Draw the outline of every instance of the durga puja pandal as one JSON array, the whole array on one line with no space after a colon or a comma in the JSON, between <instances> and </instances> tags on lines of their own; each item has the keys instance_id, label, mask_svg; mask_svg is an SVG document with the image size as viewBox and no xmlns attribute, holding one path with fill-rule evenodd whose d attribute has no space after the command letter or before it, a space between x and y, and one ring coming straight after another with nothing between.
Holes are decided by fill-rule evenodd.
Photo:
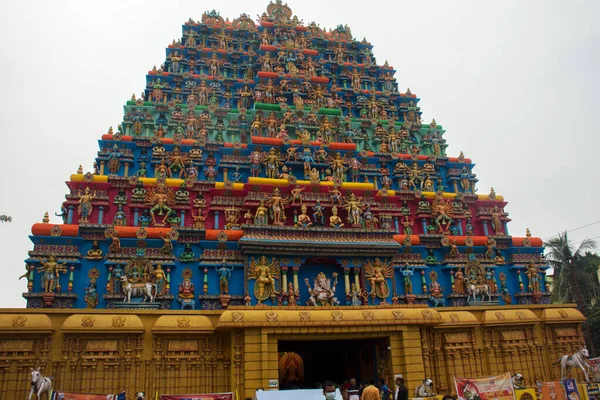
<instances>
[{"instance_id":1,"label":"durga puja pandal","mask_svg":"<svg viewBox=\"0 0 600 400\"><path fill-rule=\"evenodd\" d=\"M400 92L393 66L375 59L370 41L354 39L348 25L325 29L297 18L286 4L276 1L257 19L244 14L228 20L215 11L205 12L198 23L191 19L182 26L182 37L167 45L165 62L147 72L145 89L125 102L123 120L101 136L93 170L85 173L81 167L70 177L58 224L51 223L48 214L32 227L33 249L29 252L23 277L27 309L0 309L0 390L12 399L30 390L30 366L54 377L53 386L64 390L113 393L210 393L238 391L240 397L252 397L257 388L285 389L292 381L311 388L315 383L355 376L360 380L393 379L401 373L410 391L429 378L435 393L454 392L453 376L485 376L518 370L528 388L538 381L560 379L561 369L552 362L583 347L582 314L570 305L551 305L541 238L511 235L505 199L492 188L478 188L473 161L462 153L447 155L446 129L434 120L423 123L419 97L408 89ZM583 372L573 370L570 376L583 382Z\"/></svg>"}]
</instances>

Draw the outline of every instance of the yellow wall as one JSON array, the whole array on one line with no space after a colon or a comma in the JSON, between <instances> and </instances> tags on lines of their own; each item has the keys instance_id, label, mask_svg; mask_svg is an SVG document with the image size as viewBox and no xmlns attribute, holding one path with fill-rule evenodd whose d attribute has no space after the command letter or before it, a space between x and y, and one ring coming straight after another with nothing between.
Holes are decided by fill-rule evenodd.
<instances>
[{"instance_id":1,"label":"yellow wall","mask_svg":"<svg viewBox=\"0 0 600 400\"><path fill-rule=\"evenodd\" d=\"M427 376L432 378L439 393L453 392L453 376L467 377L488 375L510 371L524 374L527 384L532 385L535 379L558 379L560 370L551 363L564 354L574 352L584 343L580 325L584 317L571 306L549 306L428 309L408 306L315 308L305 307L265 308L233 308L226 311L138 311L134 314L123 310L54 310L12 309L0 310L0 400L24 398L29 389L29 368L41 366L45 375L55 375L54 387L61 390L97 393L116 393L126 389L129 397L141 389L151 398L157 392L175 394L238 391L240 398L252 397L256 388L269 388L269 380L278 379L278 340L308 340L389 338L390 350L378 373L392 379L395 374L403 374L410 391ZM582 376L571 374L582 382Z\"/></svg>"}]
</instances>

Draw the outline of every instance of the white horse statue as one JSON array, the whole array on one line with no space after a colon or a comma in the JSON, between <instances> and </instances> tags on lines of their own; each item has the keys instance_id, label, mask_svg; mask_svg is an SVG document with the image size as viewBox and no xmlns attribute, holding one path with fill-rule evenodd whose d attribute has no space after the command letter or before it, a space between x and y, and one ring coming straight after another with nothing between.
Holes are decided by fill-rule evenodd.
<instances>
[{"instance_id":1,"label":"white horse statue","mask_svg":"<svg viewBox=\"0 0 600 400\"><path fill-rule=\"evenodd\" d=\"M564 380L566 375L568 375L573 367L581 369L584 374L586 383L590 381L589 380L588 371L591 367L586 361L589 356L588 349L584 346L584 347L572 355L565 355L557 360L553 365L557 365L560 364L561 370L561 380Z\"/></svg>"},{"instance_id":2,"label":"white horse statue","mask_svg":"<svg viewBox=\"0 0 600 400\"><path fill-rule=\"evenodd\" d=\"M471 298L475 301L477 301L477 296L480 295L481 297L481 301L484 302L487 295L488 301L491 301L491 290L489 285L484 283L485 284L478 284L469 282L466 287L466 289L468 296L467 301L468 303Z\"/></svg>"},{"instance_id":3,"label":"white horse statue","mask_svg":"<svg viewBox=\"0 0 600 400\"><path fill-rule=\"evenodd\" d=\"M40 400L43 393L46 393L49 400L50 395L53 376L47 377L42 376L41 372L39 367L36 369L31 368L31 388L28 400L31 400L35 393L37 399Z\"/></svg>"},{"instance_id":4,"label":"white horse statue","mask_svg":"<svg viewBox=\"0 0 600 400\"><path fill-rule=\"evenodd\" d=\"M124 295L124 301L131 303L131 296L138 296L143 295L144 297L142 301L145 302L147 298L152 302L154 302L157 291L157 286L154 284L149 282L138 284L134 284L129 282L127 276L123 275L125 276L121 276L121 281L122 291Z\"/></svg>"}]
</instances>

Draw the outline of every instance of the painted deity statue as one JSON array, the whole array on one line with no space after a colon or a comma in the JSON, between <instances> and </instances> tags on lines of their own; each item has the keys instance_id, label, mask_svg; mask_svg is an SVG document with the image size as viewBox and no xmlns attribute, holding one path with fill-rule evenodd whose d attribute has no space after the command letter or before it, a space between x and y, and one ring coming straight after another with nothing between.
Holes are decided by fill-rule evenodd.
<instances>
[{"instance_id":1,"label":"painted deity statue","mask_svg":"<svg viewBox=\"0 0 600 400\"><path fill-rule=\"evenodd\" d=\"M527 269L526 274L529 280L528 288L532 293L540 292L540 284L541 278L539 274L539 269L532 260L528 265Z\"/></svg>"},{"instance_id":2,"label":"painted deity statue","mask_svg":"<svg viewBox=\"0 0 600 400\"><path fill-rule=\"evenodd\" d=\"M67 270L66 263L60 263L56 262L56 258L54 255L50 255L47 261L40 261L41 266L37 268L38 273L43 273L44 292L48 293L50 292L54 292L55 288L61 286L56 284L59 278L59 272L65 273Z\"/></svg>"},{"instance_id":3,"label":"painted deity statue","mask_svg":"<svg viewBox=\"0 0 600 400\"><path fill-rule=\"evenodd\" d=\"M87 222L92 212L93 207L92 206L92 200L94 200L96 196L90 193L90 189L89 186L85 188L84 193L80 196L79 200L78 213L81 222Z\"/></svg>"},{"instance_id":4,"label":"painted deity statue","mask_svg":"<svg viewBox=\"0 0 600 400\"><path fill-rule=\"evenodd\" d=\"M145 201L148 206L151 206L150 212L154 225L164 225L169 217L171 217L174 212L170 207L175 201L175 194L164 185L160 185L155 188L148 191ZM161 222L157 223L155 215L164 216Z\"/></svg>"},{"instance_id":5,"label":"painted deity statue","mask_svg":"<svg viewBox=\"0 0 600 400\"><path fill-rule=\"evenodd\" d=\"M305 283L308 289L309 294L308 305L319 306L329 305L336 306L340 304L339 300L335 297L335 293L337 282L337 273L333 274L334 281L331 285L331 279L327 278L325 274L322 271L314 280L313 288L311 288L308 278L305 278Z\"/></svg>"},{"instance_id":6,"label":"painted deity statue","mask_svg":"<svg viewBox=\"0 0 600 400\"><path fill-rule=\"evenodd\" d=\"M329 218L330 226L336 228L342 228L344 225L341 218L338 215L338 208L334 205L332 208L332 216Z\"/></svg>"},{"instance_id":7,"label":"painted deity statue","mask_svg":"<svg viewBox=\"0 0 600 400\"><path fill-rule=\"evenodd\" d=\"M375 298L376 297L384 300L390 295L390 291L387 279L393 277L393 266L387 262L383 262L378 257L374 260L365 262L364 269L367 279L371 286L371 290L370 295Z\"/></svg>"},{"instance_id":8,"label":"painted deity statue","mask_svg":"<svg viewBox=\"0 0 600 400\"><path fill-rule=\"evenodd\" d=\"M356 285L355 283L352 283L350 292L347 295L350 297L352 306L358 306L362 305L361 298L360 300L360 295L361 293L357 290Z\"/></svg>"},{"instance_id":9,"label":"painted deity statue","mask_svg":"<svg viewBox=\"0 0 600 400\"><path fill-rule=\"evenodd\" d=\"M254 220L254 224L257 225L262 226L267 225L268 220L267 217L268 213L268 209L269 208L265 207L265 203L264 200L261 200L259 205L255 213Z\"/></svg>"},{"instance_id":10,"label":"painted deity statue","mask_svg":"<svg viewBox=\"0 0 600 400\"><path fill-rule=\"evenodd\" d=\"M228 264L225 259L223 259L220 268L215 267L216 272L219 274L219 278L220 294L229 294L229 281L231 278L234 267L228 268Z\"/></svg>"},{"instance_id":11,"label":"painted deity statue","mask_svg":"<svg viewBox=\"0 0 600 400\"><path fill-rule=\"evenodd\" d=\"M349 222L353 225L361 225L361 216L362 212L360 200L351 192L349 199L344 199L344 206L348 212L348 216Z\"/></svg>"},{"instance_id":12,"label":"painted deity statue","mask_svg":"<svg viewBox=\"0 0 600 400\"><path fill-rule=\"evenodd\" d=\"M288 199L284 198L281 196L279 188L276 187L274 190L272 195L266 195L267 199L266 203L270 208L271 217L273 220L273 225L283 225L286 218L285 213L285 207L288 203Z\"/></svg>"},{"instance_id":13,"label":"painted deity statue","mask_svg":"<svg viewBox=\"0 0 600 400\"><path fill-rule=\"evenodd\" d=\"M250 262L249 277L255 280L254 290L254 294L259 303L259 304L270 298L274 298L278 293L276 290L276 280L279 276L279 266L277 261L273 257L270 262L269 262L265 256L261 256L257 262L253 257Z\"/></svg>"}]
</instances>

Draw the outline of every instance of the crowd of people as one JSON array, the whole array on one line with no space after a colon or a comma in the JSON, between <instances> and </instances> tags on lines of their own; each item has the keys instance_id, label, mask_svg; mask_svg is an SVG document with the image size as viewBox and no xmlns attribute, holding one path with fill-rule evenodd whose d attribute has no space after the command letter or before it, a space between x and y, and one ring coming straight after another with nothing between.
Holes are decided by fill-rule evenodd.
<instances>
[{"instance_id":1,"label":"crowd of people","mask_svg":"<svg viewBox=\"0 0 600 400\"><path fill-rule=\"evenodd\" d=\"M404 379L396 376L394 388L389 388L384 379L380 379L378 383L366 381L358 384L355 378L350 378L349 380L338 386L333 381L326 381L322 386L325 400L336 400L336 389L340 390L343 400L408 400L410 396L408 390L405 385ZM456 400L452 395L445 395L442 400Z\"/></svg>"}]
</instances>

